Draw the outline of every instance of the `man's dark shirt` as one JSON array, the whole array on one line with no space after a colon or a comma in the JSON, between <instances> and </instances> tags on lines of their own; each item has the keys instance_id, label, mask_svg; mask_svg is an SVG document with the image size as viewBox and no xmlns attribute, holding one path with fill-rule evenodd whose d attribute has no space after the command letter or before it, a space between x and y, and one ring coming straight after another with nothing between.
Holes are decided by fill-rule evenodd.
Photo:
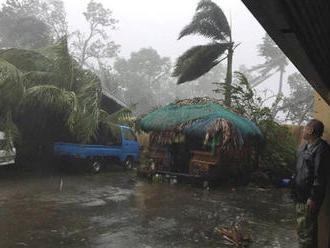
<instances>
[{"instance_id":1,"label":"man's dark shirt","mask_svg":"<svg viewBox=\"0 0 330 248\"><path fill-rule=\"evenodd\" d=\"M329 162L330 154L329 146L323 139L318 139L314 144L309 147L306 142L299 150L296 168L295 186L296 194L297 201L305 204L308 198L312 200L320 207L324 198L325 193L326 189L327 173L329 172L330 160Z\"/></svg>"}]
</instances>

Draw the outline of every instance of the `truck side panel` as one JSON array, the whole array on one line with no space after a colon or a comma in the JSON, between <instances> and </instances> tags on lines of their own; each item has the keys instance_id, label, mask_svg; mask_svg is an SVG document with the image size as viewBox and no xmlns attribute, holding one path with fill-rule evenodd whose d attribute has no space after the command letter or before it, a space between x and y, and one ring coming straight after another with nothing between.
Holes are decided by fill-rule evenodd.
<instances>
[{"instance_id":1,"label":"truck side panel","mask_svg":"<svg viewBox=\"0 0 330 248\"><path fill-rule=\"evenodd\" d=\"M107 158L113 157L118 158L122 163L129 157L133 158L136 163L139 157L139 144L133 130L128 127L122 126L121 127L122 144L119 146L93 145L87 145L70 143L58 142L54 143L54 151L55 155L60 156L68 156L74 158L79 158L83 159L88 158L102 157Z\"/></svg>"},{"instance_id":2,"label":"truck side panel","mask_svg":"<svg viewBox=\"0 0 330 248\"><path fill-rule=\"evenodd\" d=\"M78 144L68 143L57 142L54 146L54 151L56 155L65 156L69 156L77 158L82 158L84 159L90 157L88 158L99 157L119 157L121 153L121 148L120 146L116 147L112 147L100 145L82 145Z\"/></svg>"}]
</instances>

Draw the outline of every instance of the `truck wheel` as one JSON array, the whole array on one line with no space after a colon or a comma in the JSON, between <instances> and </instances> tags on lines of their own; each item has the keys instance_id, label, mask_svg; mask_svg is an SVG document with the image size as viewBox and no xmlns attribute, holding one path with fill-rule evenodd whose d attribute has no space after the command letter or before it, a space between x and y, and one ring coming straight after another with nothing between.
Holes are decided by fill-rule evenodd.
<instances>
[{"instance_id":1,"label":"truck wheel","mask_svg":"<svg viewBox=\"0 0 330 248\"><path fill-rule=\"evenodd\" d=\"M124 162L124 168L128 170L129 170L133 169L134 165L133 159L131 158L127 158Z\"/></svg>"},{"instance_id":2,"label":"truck wheel","mask_svg":"<svg viewBox=\"0 0 330 248\"><path fill-rule=\"evenodd\" d=\"M101 170L102 164L98 161L92 161L91 164L92 171L95 173L99 173Z\"/></svg>"}]
</instances>

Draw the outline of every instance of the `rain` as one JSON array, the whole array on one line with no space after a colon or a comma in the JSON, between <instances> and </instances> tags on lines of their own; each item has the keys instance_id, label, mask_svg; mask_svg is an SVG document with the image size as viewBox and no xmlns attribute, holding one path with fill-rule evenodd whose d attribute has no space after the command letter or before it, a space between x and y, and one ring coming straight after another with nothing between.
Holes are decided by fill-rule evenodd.
<instances>
[{"instance_id":1,"label":"rain","mask_svg":"<svg viewBox=\"0 0 330 248\"><path fill-rule=\"evenodd\" d=\"M94 0L0 0L0 185L1 247L88 247L92 248L123 247L160 248L165 247L238 247L261 248L300 247L296 229L295 200L292 196L298 149L306 141L304 127L312 119L327 115L318 111L316 102L326 95L314 83L278 39L244 0L186 0L178 1L126 0L116 1ZM324 137L328 137L328 125L325 121Z\"/></svg>"}]
</instances>

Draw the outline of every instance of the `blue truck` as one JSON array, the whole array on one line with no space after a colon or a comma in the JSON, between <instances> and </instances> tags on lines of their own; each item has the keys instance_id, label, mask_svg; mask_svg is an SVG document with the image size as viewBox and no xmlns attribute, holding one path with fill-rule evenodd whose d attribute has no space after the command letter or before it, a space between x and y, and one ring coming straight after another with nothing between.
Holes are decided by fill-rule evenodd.
<instances>
[{"instance_id":1,"label":"blue truck","mask_svg":"<svg viewBox=\"0 0 330 248\"><path fill-rule=\"evenodd\" d=\"M118 162L122 165L127 169L133 169L134 163L138 161L139 157L139 144L136 136L132 129L128 127L124 126L120 126L121 134L121 141L115 142L112 140L103 139L102 144L82 144L59 142L54 143L54 154L58 157L64 159L68 159L78 161L80 165L87 165L95 172L99 172L103 166L107 165L111 162ZM80 163L82 162L88 162L86 163Z\"/></svg>"}]
</instances>

